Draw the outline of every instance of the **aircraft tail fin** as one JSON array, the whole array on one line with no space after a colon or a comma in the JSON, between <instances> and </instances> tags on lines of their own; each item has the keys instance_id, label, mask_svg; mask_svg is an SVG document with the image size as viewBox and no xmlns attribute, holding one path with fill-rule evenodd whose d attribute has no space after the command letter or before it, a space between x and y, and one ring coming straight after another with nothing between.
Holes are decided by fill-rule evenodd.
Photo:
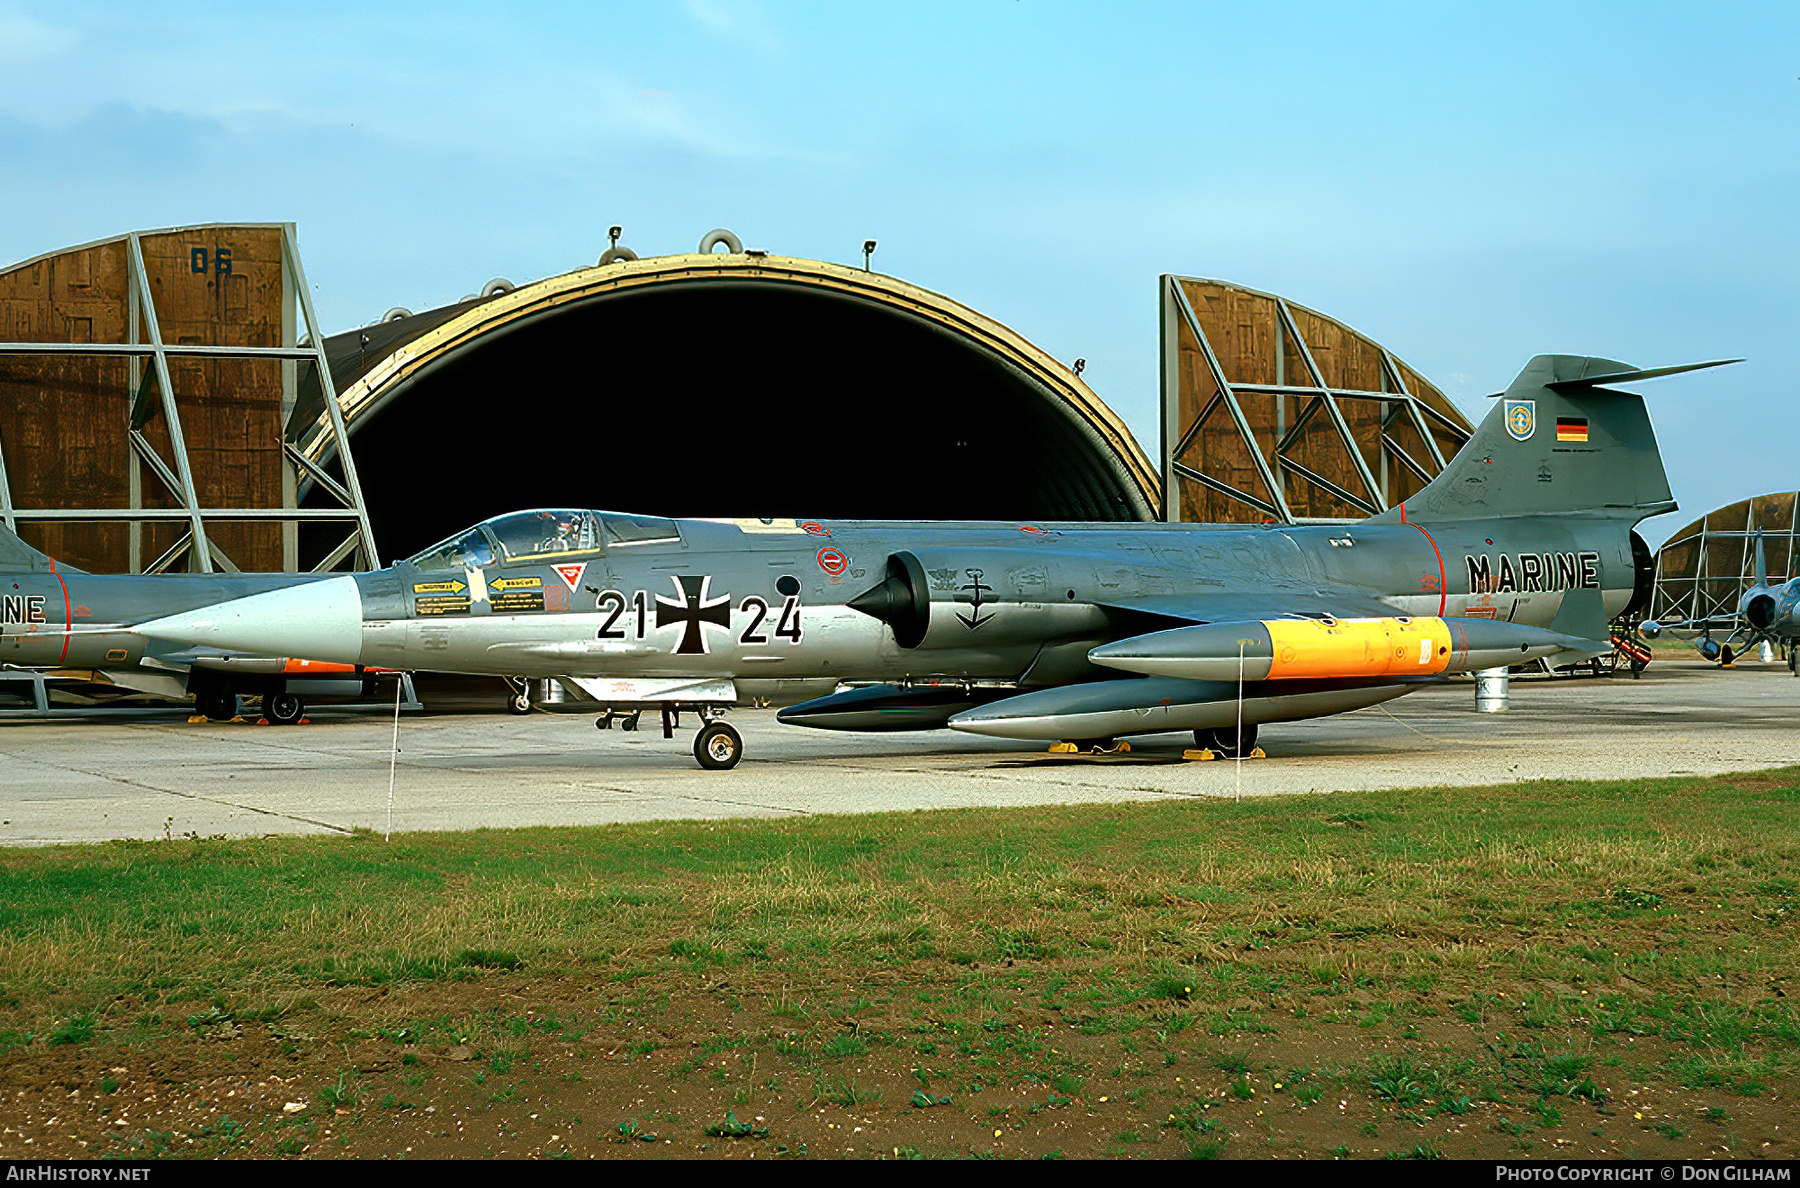
<instances>
[{"instance_id":1,"label":"aircraft tail fin","mask_svg":"<svg viewBox=\"0 0 1800 1188\"><path fill-rule=\"evenodd\" d=\"M31 546L9 529L0 524L0 572L11 573L35 573L50 572L59 568L53 559ZM64 572L80 572L63 565Z\"/></svg>"},{"instance_id":2,"label":"aircraft tail fin","mask_svg":"<svg viewBox=\"0 0 1800 1188\"><path fill-rule=\"evenodd\" d=\"M1641 369L1617 361L1582 356L1542 355L1533 358L1498 400L1472 437L1434 480L1402 504L1374 518L1378 521L1432 521L1577 512L1617 516L1634 522L1676 508L1643 397L1603 386L1652 378L1739 361L1734 360Z\"/></svg>"}]
</instances>

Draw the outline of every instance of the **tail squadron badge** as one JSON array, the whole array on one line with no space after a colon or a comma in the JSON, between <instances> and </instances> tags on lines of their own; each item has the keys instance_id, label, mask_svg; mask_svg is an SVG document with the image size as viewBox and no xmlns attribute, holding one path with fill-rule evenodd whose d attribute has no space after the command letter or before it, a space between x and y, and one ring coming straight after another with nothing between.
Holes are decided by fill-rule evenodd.
<instances>
[{"instance_id":1,"label":"tail squadron badge","mask_svg":"<svg viewBox=\"0 0 1800 1188\"><path fill-rule=\"evenodd\" d=\"M1516 440L1525 441L1532 437L1535 429L1535 400L1514 400L1510 399L1505 401L1504 419L1508 433Z\"/></svg>"}]
</instances>

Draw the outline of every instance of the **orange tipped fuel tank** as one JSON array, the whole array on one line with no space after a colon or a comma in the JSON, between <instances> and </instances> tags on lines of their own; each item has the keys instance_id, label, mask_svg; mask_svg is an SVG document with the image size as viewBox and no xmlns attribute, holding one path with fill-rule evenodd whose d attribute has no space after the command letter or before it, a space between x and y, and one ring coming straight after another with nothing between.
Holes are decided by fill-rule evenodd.
<instances>
[{"instance_id":1,"label":"orange tipped fuel tank","mask_svg":"<svg viewBox=\"0 0 1800 1188\"><path fill-rule=\"evenodd\" d=\"M1352 619L1287 619L1196 625L1121 640L1091 650L1088 657L1098 664L1155 676L1234 681L1241 675L1245 681L1276 679L1352 680L1418 677L1524 663L1529 660L1568 653L1583 657L1608 649L1608 642L1586 640L1541 628L1484 619L1421 617L1385 617Z\"/></svg>"},{"instance_id":2,"label":"orange tipped fuel tank","mask_svg":"<svg viewBox=\"0 0 1800 1188\"><path fill-rule=\"evenodd\" d=\"M1435 617L1319 620L1289 619L1262 622L1271 636L1272 654L1267 679L1436 675L1447 666L1451 648L1450 630L1443 620Z\"/></svg>"},{"instance_id":3,"label":"orange tipped fuel tank","mask_svg":"<svg viewBox=\"0 0 1800 1188\"><path fill-rule=\"evenodd\" d=\"M1444 620L1432 616L1322 619L1301 618L1197 625L1124 640L1094 649L1088 654L1096 663L1143 673L1201 680L1347 679L1438 675L1449 665L1453 646L1452 632Z\"/></svg>"}]
</instances>

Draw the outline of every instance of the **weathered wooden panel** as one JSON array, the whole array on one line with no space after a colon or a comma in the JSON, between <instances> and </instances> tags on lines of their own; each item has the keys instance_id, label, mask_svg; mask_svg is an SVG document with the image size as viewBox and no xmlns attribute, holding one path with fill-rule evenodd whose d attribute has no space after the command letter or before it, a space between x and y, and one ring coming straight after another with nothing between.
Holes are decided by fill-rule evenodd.
<instances>
[{"instance_id":1,"label":"weathered wooden panel","mask_svg":"<svg viewBox=\"0 0 1800 1188\"><path fill-rule=\"evenodd\" d=\"M282 345L283 271L279 228L210 227L142 237L146 271L165 342L186 344L272 347ZM273 360L172 359L171 377L199 503L212 507L281 507L283 486L282 419L282 366ZM208 535L240 568L257 570L280 570L282 526L273 523L211 522Z\"/></svg>"},{"instance_id":2,"label":"weathered wooden panel","mask_svg":"<svg viewBox=\"0 0 1800 1188\"><path fill-rule=\"evenodd\" d=\"M133 364L121 357L0 355L0 436L15 506L22 508L132 507L130 426ZM140 237L156 317L165 343L235 346L284 346L284 287L280 228L213 226ZM270 361L174 359L169 368L200 505L281 507L284 489L282 363ZM30 342L130 342L129 243L121 238L27 262L0 274L0 338ZM23 523L20 534L36 546L72 565L103 572L129 569L132 528L125 523ZM283 528L276 524L208 523L212 539L243 569L281 569ZM177 470L153 368L146 357L137 372L151 412L143 431L171 471ZM142 562L152 561L186 530L165 522L140 527ZM147 466L141 468L141 507L167 507L179 504Z\"/></svg>"},{"instance_id":3,"label":"weathered wooden panel","mask_svg":"<svg viewBox=\"0 0 1800 1188\"><path fill-rule=\"evenodd\" d=\"M1411 393L1461 429L1434 425L1431 438L1445 458L1452 457L1473 428L1441 392L1411 369L1389 358L1381 346L1345 325L1305 307L1286 305L1298 338L1287 327L1275 297L1213 280L1176 278L1229 384L1316 387L1351 391ZM1423 482L1384 445L1384 434L1426 470L1436 472L1436 458L1404 405L1373 398L1336 397L1353 448L1322 408L1307 416L1312 400L1303 396L1248 392L1236 386L1236 395L1256 447L1273 470L1292 514L1305 518L1356 518L1366 513L1302 474L1300 467L1353 495L1389 505L1415 493ZM1228 418L1210 418L1188 454L1215 460L1222 470L1182 460L1218 480L1261 494L1262 484L1237 429ZM1182 429L1191 426L1195 411L1213 392L1211 377L1200 378L1185 362L1175 370L1183 389L1176 395ZM1219 496L1195 494L1182 500L1184 519L1203 504L1207 518L1240 521L1262 518L1254 509ZM1377 489L1372 492L1356 462L1359 453ZM1195 351L1184 328L1179 349ZM1278 451L1297 466L1278 465Z\"/></svg>"},{"instance_id":4,"label":"weathered wooden panel","mask_svg":"<svg viewBox=\"0 0 1800 1188\"><path fill-rule=\"evenodd\" d=\"M1336 428L1323 405L1322 397L1306 401L1298 413L1305 418L1285 454L1310 471L1353 493L1363 494L1363 484ZM1289 472L1285 485L1290 510L1298 517L1351 518L1365 513L1302 476Z\"/></svg>"},{"instance_id":5,"label":"weathered wooden panel","mask_svg":"<svg viewBox=\"0 0 1800 1188\"><path fill-rule=\"evenodd\" d=\"M1307 343L1328 387L1372 391L1389 390L1385 381L1381 347L1342 324L1307 309L1290 305L1290 311L1297 327Z\"/></svg>"},{"instance_id":6,"label":"weathered wooden panel","mask_svg":"<svg viewBox=\"0 0 1800 1188\"><path fill-rule=\"evenodd\" d=\"M1271 497L1222 400L1218 398L1219 390L1199 345L1185 324L1179 326L1177 348L1180 353L1179 441L1188 439L1189 445L1176 460L1267 503ZM1178 479L1182 519L1192 522L1245 522L1266 519L1251 507L1190 479ZM1200 423L1199 431L1188 436L1197 419Z\"/></svg>"},{"instance_id":7,"label":"weathered wooden panel","mask_svg":"<svg viewBox=\"0 0 1800 1188\"><path fill-rule=\"evenodd\" d=\"M1227 382L1235 385L1248 383L1275 384L1275 338L1276 310L1274 300L1264 295L1219 284L1184 279L1180 282L1217 357Z\"/></svg>"},{"instance_id":8,"label":"weathered wooden panel","mask_svg":"<svg viewBox=\"0 0 1800 1188\"><path fill-rule=\"evenodd\" d=\"M129 365L121 358L17 355L0 357L0 439L15 507L55 508L127 506L125 390ZM0 274L0 323L11 340L31 342L122 342L126 340L126 253L123 241L114 241L39 260ZM125 555L126 529L119 524L37 523L21 525L21 535L35 546L77 567L106 570Z\"/></svg>"}]
</instances>

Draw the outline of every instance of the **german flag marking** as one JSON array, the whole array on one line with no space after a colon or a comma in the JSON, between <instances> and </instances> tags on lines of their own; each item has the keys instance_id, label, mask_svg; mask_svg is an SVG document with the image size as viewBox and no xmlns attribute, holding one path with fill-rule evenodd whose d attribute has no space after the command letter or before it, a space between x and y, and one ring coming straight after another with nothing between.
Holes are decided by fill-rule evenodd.
<instances>
[{"instance_id":1,"label":"german flag marking","mask_svg":"<svg viewBox=\"0 0 1800 1188\"><path fill-rule=\"evenodd\" d=\"M1586 418L1568 418L1558 417L1556 428L1558 442L1586 442L1588 438L1588 422Z\"/></svg>"}]
</instances>

